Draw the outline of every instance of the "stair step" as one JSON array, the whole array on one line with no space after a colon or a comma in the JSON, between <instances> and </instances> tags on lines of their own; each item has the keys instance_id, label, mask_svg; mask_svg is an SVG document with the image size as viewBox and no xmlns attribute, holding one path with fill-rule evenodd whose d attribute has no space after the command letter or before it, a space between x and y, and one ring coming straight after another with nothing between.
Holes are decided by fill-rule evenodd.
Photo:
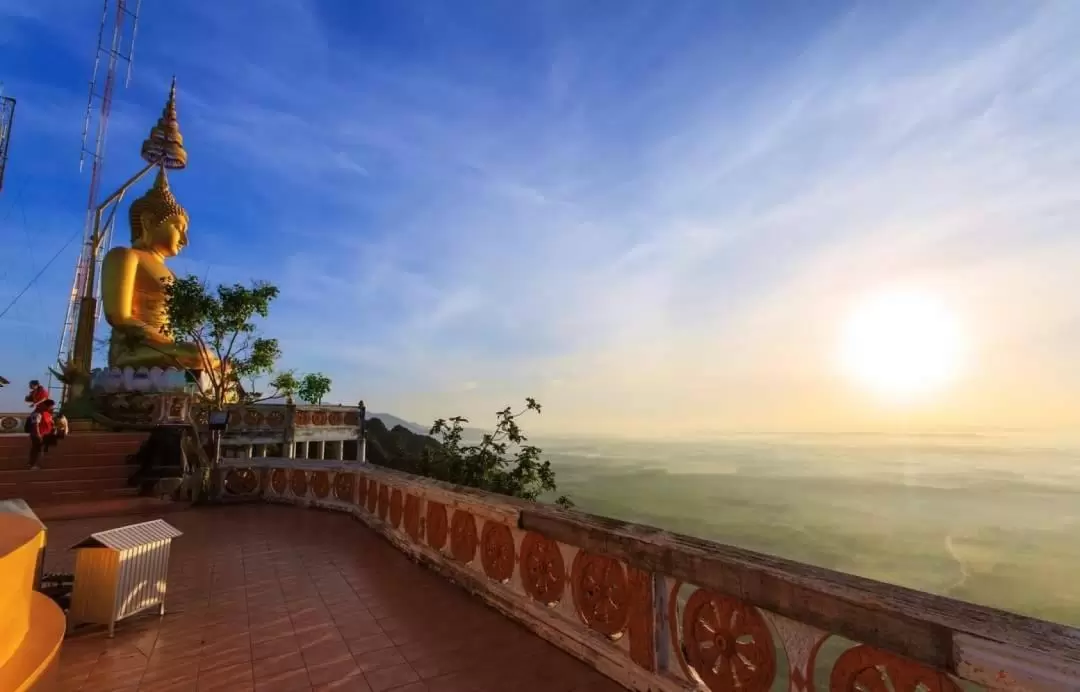
<instances>
[{"instance_id":1,"label":"stair step","mask_svg":"<svg viewBox=\"0 0 1080 692\"><path fill-rule=\"evenodd\" d=\"M107 479L35 481L14 483L0 483L0 499L7 499L37 497L104 490L128 489L127 479L117 478L105 478Z\"/></svg>"},{"instance_id":2,"label":"stair step","mask_svg":"<svg viewBox=\"0 0 1080 692\"><path fill-rule=\"evenodd\" d=\"M8 484L19 484L37 482L74 481L102 479L119 479L125 482L138 470L138 466L133 464L117 465L117 464L60 468L43 465L41 469L33 470L28 469L25 462L18 470L0 468L0 486Z\"/></svg>"},{"instance_id":3,"label":"stair step","mask_svg":"<svg viewBox=\"0 0 1080 692\"><path fill-rule=\"evenodd\" d=\"M55 454L51 451L43 455L39 463L42 468L69 469L81 467L101 467L123 465L129 465L129 455L106 454L62 455ZM28 465L29 453L28 450L16 458L0 458L0 471L13 471L26 469Z\"/></svg>"},{"instance_id":4,"label":"stair step","mask_svg":"<svg viewBox=\"0 0 1080 692\"><path fill-rule=\"evenodd\" d=\"M21 499L27 502L32 508L38 505L60 504L96 500L137 497L139 489L130 487L101 488L89 490L75 490L56 492L38 489L28 490L23 486L19 493L10 497L5 497L2 491L0 491L0 499Z\"/></svg>"},{"instance_id":5,"label":"stair step","mask_svg":"<svg viewBox=\"0 0 1080 692\"><path fill-rule=\"evenodd\" d=\"M152 515L159 516L167 513L186 510L190 507L189 503L142 497L115 497L113 498L94 498L71 502L50 503L46 502L30 503L32 509L41 521L48 522L95 517L107 517L131 515ZM62 550L68 547L64 545L50 546L47 550L55 549Z\"/></svg>"}]
</instances>

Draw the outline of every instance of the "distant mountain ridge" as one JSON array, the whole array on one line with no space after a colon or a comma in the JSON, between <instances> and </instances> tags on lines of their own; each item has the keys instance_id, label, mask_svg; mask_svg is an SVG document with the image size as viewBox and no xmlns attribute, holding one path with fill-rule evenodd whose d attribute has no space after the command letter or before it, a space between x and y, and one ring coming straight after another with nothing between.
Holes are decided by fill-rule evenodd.
<instances>
[{"instance_id":1,"label":"distant mountain ridge","mask_svg":"<svg viewBox=\"0 0 1080 692\"><path fill-rule=\"evenodd\" d=\"M421 435L427 435L430 430L430 426L424 426L398 417L387 413L368 413L366 418L371 419L376 418L381 420L387 429L392 429L397 426L403 427L411 432Z\"/></svg>"},{"instance_id":2,"label":"distant mountain ridge","mask_svg":"<svg viewBox=\"0 0 1080 692\"><path fill-rule=\"evenodd\" d=\"M396 426L400 426L416 434L425 436L429 435L430 429L430 425L426 426L415 423L387 413L368 413L366 418L371 419L377 418L381 420L388 429L392 429ZM463 435L466 440L478 440L488 431L480 428L463 427Z\"/></svg>"}]
</instances>

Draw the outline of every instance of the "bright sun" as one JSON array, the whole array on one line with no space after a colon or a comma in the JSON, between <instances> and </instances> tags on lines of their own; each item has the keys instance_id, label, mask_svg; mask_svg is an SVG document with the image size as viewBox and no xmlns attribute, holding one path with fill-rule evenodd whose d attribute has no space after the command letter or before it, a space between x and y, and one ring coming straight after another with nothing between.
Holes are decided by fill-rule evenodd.
<instances>
[{"instance_id":1,"label":"bright sun","mask_svg":"<svg viewBox=\"0 0 1080 692\"><path fill-rule=\"evenodd\" d=\"M931 296L913 291L889 291L870 297L857 307L848 320L843 334L840 357L843 370L858 384L885 398L904 401L924 397L941 391L959 375L962 364L963 340L959 325L947 308Z\"/></svg>"}]
</instances>

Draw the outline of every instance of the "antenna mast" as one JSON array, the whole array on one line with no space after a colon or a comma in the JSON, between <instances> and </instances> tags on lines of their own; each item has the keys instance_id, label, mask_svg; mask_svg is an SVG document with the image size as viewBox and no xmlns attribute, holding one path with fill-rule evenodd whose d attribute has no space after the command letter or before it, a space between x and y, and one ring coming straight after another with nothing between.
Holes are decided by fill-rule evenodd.
<instances>
[{"instance_id":1,"label":"antenna mast","mask_svg":"<svg viewBox=\"0 0 1080 692\"><path fill-rule=\"evenodd\" d=\"M60 338L57 360L63 367L71 361L81 302L85 299L96 297L99 287L97 278L100 274L101 246L108 247L111 243L113 215L104 231L103 237L94 238L94 223L102 175L108 124L118 67L123 62L126 66L125 87L130 82L138 17L141 0L134 0L134 10L129 9L128 0L104 0L92 78L90 82L87 108L84 122L80 163L80 171L89 157L91 165L91 175L82 249L76 268L65 322ZM107 64L99 91L99 72L103 58ZM91 129L95 132L93 149L87 147ZM66 400L67 390L65 385L62 399ZM52 377L48 385L52 388Z\"/></svg>"},{"instance_id":2,"label":"antenna mast","mask_svg":"<svg viewBox=\"0 0 1080 692\"><path fill-rule=\"evenodd\" d=\"M2 85L0 85L0 191L2 191L5 170L8 158L9 147L16 102L12 97L3 96L3 92Z\"/></svg>"}]
</instances>

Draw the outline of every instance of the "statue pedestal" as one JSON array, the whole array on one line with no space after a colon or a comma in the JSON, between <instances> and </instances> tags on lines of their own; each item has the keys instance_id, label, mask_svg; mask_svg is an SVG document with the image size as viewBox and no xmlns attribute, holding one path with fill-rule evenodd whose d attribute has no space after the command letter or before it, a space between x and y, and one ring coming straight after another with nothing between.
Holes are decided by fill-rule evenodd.
<instances>
[{"instance_id":1,"label":"statue pedestal","mask_svg":"<svg viewBox=\"0 0 1080 692\"><path fill-rule=\"evenodd\" d=\"M96 370L91 374L89 385L80 398L69 402L63 409L69 420L90 419L99 424L122 429L127 428L146 429L161 425L189 424L192 406L198 397L199 387L194 378L184 371L158 368L146 369L112 368Z\"/></svg>"}]
</instances>

